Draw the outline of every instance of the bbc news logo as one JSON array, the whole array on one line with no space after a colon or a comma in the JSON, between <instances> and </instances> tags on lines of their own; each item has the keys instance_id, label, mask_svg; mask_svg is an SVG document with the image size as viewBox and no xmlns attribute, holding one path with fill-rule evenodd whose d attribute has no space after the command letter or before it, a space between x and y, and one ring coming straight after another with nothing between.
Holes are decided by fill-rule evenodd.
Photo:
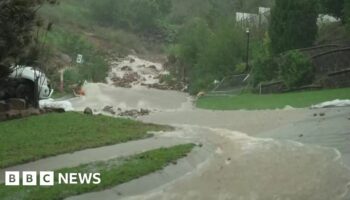
<instances>
[{"instance_id":1,"label":"bbc news logo","mask_svg":"<svg viewBox=\"0 0 350 200\"><path fill-rule=\"evenodd\" d=\"M31 171L25 171L21 172L17 171L6 171L5 174L5 185L8 186L53 186L56 184L61 185L65 185L92 184L97 185L101 183L101 177L100 173L59 173L55 174L54 172L50 171L43 171L39 172Z\"/></svg>"}]
</instances>

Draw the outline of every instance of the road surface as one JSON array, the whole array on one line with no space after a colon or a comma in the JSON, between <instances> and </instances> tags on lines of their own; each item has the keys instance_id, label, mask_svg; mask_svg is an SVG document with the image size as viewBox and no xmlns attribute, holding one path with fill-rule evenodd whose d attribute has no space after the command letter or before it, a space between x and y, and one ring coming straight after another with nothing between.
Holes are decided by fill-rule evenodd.
<instances>
[{"instance_id":1,"label":"road surface","mask_svg":"<svg viewBox=\"0 0 350 200\"><path fill-rule=\"evenodd\" d=\"M220 199L261 200L345 200L350 199L349 193L350 179L350 108L323 109L319 110L301 109L254 111L213 111L196 109L193 105L193 100L187 94L173 91L163 91L138 87L127 89L116 87L110 84L86 84L85 89L87 96L70 100L76 110L82 110L87 106L99 113L106 106L123 109L150 109L152 114L137 119L146 122L171 125L177 128L175 132L164 134L159 137L166 137L203 144L202 150L197 150L187 158L181 160L177 166L170 166L161 173L156 173L106 191L69 198L73 200L106 199Z\"/></svg>"}]
</instances>

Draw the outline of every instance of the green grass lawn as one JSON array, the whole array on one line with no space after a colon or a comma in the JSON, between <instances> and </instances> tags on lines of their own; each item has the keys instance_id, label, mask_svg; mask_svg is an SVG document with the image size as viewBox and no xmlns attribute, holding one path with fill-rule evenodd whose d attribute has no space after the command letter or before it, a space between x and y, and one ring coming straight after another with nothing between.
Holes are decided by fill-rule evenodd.
<instances>
[{"instance_id":1,"label":"green grass lawn","mask_svg":"<svg viewBox=\"0 0 350 200\"><path fill-rule=\"evenodd\" d=\"M97 185L61 185L57 184L57 179L55 186L46 188L47 187L5 187L4 185L0 185L0 197L4 200L14 199L29 200L62 200L68 197L94 191L99 191L110 188L117 185L128 182L132 180L162 169L171 163L185 156L193 149L194 145L192 144L187 144L185 145L180 145L170 148L166 148L150 151L134 156L128 158L111 160L112 161L94 163L83 165L78 167L56 171L56 173L67 173L71 172L88 173L101 173L101 184Z\"/></svg>"},{"instance_id":2,"label":"green grass lawn","mask_svg":"<svg viewBox=\"0 0 350 200\"><path fill-rule=\"evenodd\" d=\"M121 143L133 140L142 139L150 136L147 132L152 131L170 130L169 127L147 124L126 119L114 118L103 116L89 116L78 113L51 114L38 116L0 123L0 168L4 168L10 166L36 160L43 158L60 154L73 152L79 150Z\"/></svg>"},{"instance_id":3,"label":"green grass lawn","mask_svg":"<svg viewBox=\"0 0 350 200\"><path fill-rule=\"evenodd\" d=\"M341 89L325 90L317 91L301 92L278 94L265 95L249 94L244 94L237 96L231 96L227 97L223 96L213 97L210 96L201 98L197 101L197 107L205 109L220 110L234 110L245 109L249 110L260 109L272 109L283 108L288 105L297 108L302 108L327 101L338 99L350 99L350 87L345 89Z\"/></svg>"}]
</instances>

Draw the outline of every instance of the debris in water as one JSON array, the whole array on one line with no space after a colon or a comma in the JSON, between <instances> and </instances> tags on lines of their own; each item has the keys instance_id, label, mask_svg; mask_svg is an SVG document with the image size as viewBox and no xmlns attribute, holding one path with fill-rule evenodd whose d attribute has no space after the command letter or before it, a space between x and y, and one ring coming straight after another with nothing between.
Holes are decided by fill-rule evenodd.
<instances>
[{"instance_id":1,"label":"debris in water","mask_svg":"<svg viewBox=\"0 0 350 200\"><path fill-rule=\"evenodd\" d=\"M146 109L142 109L138 110L134 109L132 110L128 110L120 113L117 115L124 117L131 117L135 118L141 116L149 115L151 111Z\"/></svg>"},{"instance_id":2,"label":"debris in water","mask_svg":"<svg viewBox=\"0 0 350 200\"><path fill-rule=\"evenodd\" d=\"M140 59L134 56L129 56L119 61L110 61L111 69L112 69L107 79L108 83L116 86L117 87L127 88L138 87L143 86L141 87L152 88L162 90L177 90L181 91L186 88L185 84L176 82L176 79L170 81L168 76L169 72L164 69L163 65L159 63L155 63Z\"/></svg>"},{"instance_id":3,"label":"debris in water","mask_svg":"<svg viewBox=\"0 0 350 200\"><path fill-rule=\"evenodd\" d=\"M102 111L110 114L115 115L116 113L113 108L113 106L105 106Z\"/></svg>"},{"instance_id":4,"label":"debris in water","mask_svg":"<svg viewBox=\"0 0 350 200\"><path fill-rule=\"evenodd\" d=\"M68 101L56 101L53 99L47 99L43 100L40 100L39 103L39 107L42 109L54 109L52 110L59 109L63 109L67 112L72 111L74 111L72 104Z\"/></svg>"},{"instance_id":5,"label":"debris in water","mask_svg":"<svg viewBox=\"0 0 350 200\"><path fill-rule=\"evenodd\" d=\"M128 66L125 66L120 69L123 71L132 71L132 68Z\"/></svg>"}]
</instances>

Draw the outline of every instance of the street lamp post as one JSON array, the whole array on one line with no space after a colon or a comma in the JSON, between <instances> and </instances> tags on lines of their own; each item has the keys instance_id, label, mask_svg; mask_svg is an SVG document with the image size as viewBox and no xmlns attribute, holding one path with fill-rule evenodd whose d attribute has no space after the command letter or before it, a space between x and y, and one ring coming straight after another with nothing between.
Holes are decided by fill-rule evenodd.
<instances>
[{"instance_id":1,"label":"street lamp post","mask_svg":"<svg viewBox=\"0 0 350 200\"><path fill-rule=\"evenodd\" d=\"M248 71L250 67L249 66L249 47L250 43L249 45L250 41L250 29L248 28L246 29L247 39L247 47L246 51L247 49L246 54L246 70Z\"/></svg>"}]
</instances>

